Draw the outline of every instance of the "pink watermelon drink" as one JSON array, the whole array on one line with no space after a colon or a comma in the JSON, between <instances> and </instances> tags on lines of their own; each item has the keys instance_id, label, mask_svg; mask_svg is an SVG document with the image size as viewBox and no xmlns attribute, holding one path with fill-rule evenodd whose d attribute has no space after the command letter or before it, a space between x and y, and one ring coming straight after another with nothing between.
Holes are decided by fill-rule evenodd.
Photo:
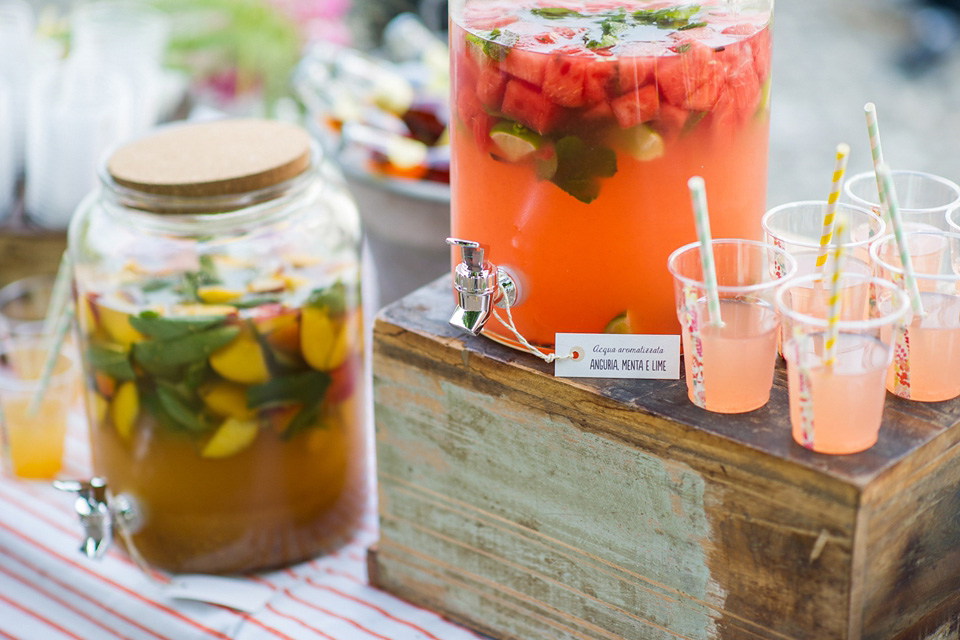
<instances>
[{"instance_id":1,"label":"pink watermelon drink","mask_svg":"<svg viewBox=\"0 0 960 640\"><path fill-rule=\"evenodd\" d=\"M453 8L451 34L453 110L451 129L452 235L484 243L492 263L511 268L520 281L522 298L512 311L519 331L534 344L553 346L555 332L602 332L609 326L636 333L675 333L679 332L666 260L672 249L696 239L686 182L694 174L706 180L714 237L758 238L765 204L771 46L770 7L746 14L714 1L697 5L623 0L572 3L465 0ZM491 319L486 334L509 343L508 331Z\"/></svg>"}]
</instances>

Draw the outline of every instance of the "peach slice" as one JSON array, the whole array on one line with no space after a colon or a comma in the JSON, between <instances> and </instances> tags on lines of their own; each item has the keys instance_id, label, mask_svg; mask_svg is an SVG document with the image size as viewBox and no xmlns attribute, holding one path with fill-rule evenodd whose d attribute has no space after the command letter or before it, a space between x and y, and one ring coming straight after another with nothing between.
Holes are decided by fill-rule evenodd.
<instances>
[{"instance_id":1,"label":"peach slice","mask_svg":"<svg viewBox=\"0 0 960 640\"><path fill-rule=\"evenodd\" d=\"M205 458L225 458L236 454L252 445L259 431L259 423L251 420L240 420L232 417L226 419L216 430L210 440L206 443L201 451L201 456Z\"/></svg>"},{"instance_id":2,"label":"peach slice","mask_svg":"<svg viewBox=\"0 0 960 640\"><path fill-rule=\"evenodd\" d=\"M200 389L199 394L205 406L214 413L220 416L234 418L240 420L251 420L255 418L256 411L247 407L246 388L241 385L229 382L215 382Z\"/></svg>"},{"instance_id":3,"label":"peach slice","mask_svg":"<svg viewBox=\"0 0 960 640\"><path fill-rule=\"evenodd\" d=\"M249 326L244 325L238 335L229 343L213 352L209 359L211 367L226 380L243 384L260 384L266 382L269 378L269 372L265 358L260 345Z\"/></svg>"},{"instance_id":4,"label":"peach slice","mask_svg":"<svg viewBox=\"0 0 960 640\"><path fill-rule=\"evenodd\" d=\"M226 287L219 285L205 285L197 288L197 295L205 304L220 304L227 303L239 298L243 295L243 291Z\"/></svg>"},{"instance_id":5,"label":"peach slice","mask_svg":"<svg viewBox=\"0 0 960 640\"><path fill-rule=\"evenodd\" d=\"M139 397L136 385L131 380L121 384L117 389L109 408L110 417L119 436L125 442L130 442L134 425L139 413Z\"/></svg>"},{"instance_id":6,"label":"peach slice","mask_svg":"<svg viewBox=\"0 0 960 640\"><path fill-rule=\"evenodd\" d=\"M102 304L98 304L95 316L99 317L100 323L112 340L128 348L134 343L140 342L145 339L144 335L132 327L129 321L129 314Z\"/></svg>"},{"instance_id":7,"label":"peach slice","mask_svg":"<svg viewBox=\"0 0 960 640\"><path fill-rule=\"evenodd\" d=\"M357 323L358 313L349 313L336 321L332 320L325 310L309 307L303 309L301 321L301 347L304 358L312 368L322 371L329 371L338 367L343 363L350 351L359 341L359 328Z\"/></svg>"}]
</instances>

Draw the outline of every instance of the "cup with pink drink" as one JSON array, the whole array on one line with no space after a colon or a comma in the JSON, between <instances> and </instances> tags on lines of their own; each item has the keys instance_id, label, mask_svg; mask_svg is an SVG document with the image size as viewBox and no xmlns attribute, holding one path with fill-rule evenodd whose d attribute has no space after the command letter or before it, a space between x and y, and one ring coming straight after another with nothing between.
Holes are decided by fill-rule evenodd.
<instances>
[{"instance_id":1,"label":"cup with pink drink","mask_svg":"<svg viewBox=\"0 0 960 640\"><path fill-rule=\"evenodd\" d=\"M905 249L910 255L922 312L914 314L903 335L898 337L898 347L894 361L887 374L886 388L894 394L907 399L929 402L944 401L960 396L960 279L956 267L960 262L960 233L932 231L909 231L903 234ZM895 235L887 235L872 247L871 254L878 276L906 286L905 270Z\"/></svg>"}]
</instances>

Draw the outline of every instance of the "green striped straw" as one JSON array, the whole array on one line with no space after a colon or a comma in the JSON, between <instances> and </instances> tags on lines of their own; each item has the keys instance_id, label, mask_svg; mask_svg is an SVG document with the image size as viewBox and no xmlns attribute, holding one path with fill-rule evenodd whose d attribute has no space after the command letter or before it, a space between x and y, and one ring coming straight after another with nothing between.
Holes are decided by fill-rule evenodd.
<instances>
[{"instance_id":1,"label":"green striped straw","mask_svg":"<svg viewBox=\"0 0 960 640\"><path fill-rule=\"evenodd\" d=\"M875 104L869 101L864 107L866 118L869 139L874 168L876 175L881 215L888 224L890 220L886 205L884 192L879 173L877 173L878 167L884 163Z\"/></svg>"},{"instance_id":2,"label":"green striped straw","mask_svg":"<svg viewBox=\"0 0 960 640\"><path fill-rule=\"evenodd\" d=\"M44 362L39 385L28 408L28 415L32 417L36 415L48 387L57 361L66 337L67 332L75 315L74 307L68 306L60 316L47 356Z\"/></svg>"},{"instance_id":3,"label":"green striped straw","mask_svg":"<svg viewBox=\"0 0 960 640\"><path fill-rule=\"evenodd\" d=\"M60 263L54 282L47 308L42 331L44 335L49 335L54 331L59 319L70 299L72 276L72 262L67 250L62 255Z\"/></svg>"},{"instance_id":4,"label":"green striped straw","mask_svg":"<svg viewBox=\"0 0 960 640\"><path fill-rule=\"evenodd\" d=\"M700 246L700 253L704 284L705 284L709 317L708 322L715 326L722 326L718 289L707 205L705 183L702 177L694 176L689 179L688 185L691 195L697 235Z\"/></svg>"},{"instance_id":5,"label":"green striped straw","mask_svg":"<svg viewBox=\"0 0 960 640\"><path fill-rule=\"evenodd\" d=\"M891 175L890 168L885 164L880 164L877 168L877 173L881 186L880 192L882 201L886 201L889 212L903 269L907 292L910 299L913 311L916 315L921 316L925 315L922 305L918 283L916 279L911 257L905 239L902 218L899 210L898 201Z\"/></svg>"},{"instance_id":6,"label":"green striped straw","mask_svg":"<svg viewBox=\"0 0 960 640\"><path fill-rule=\"evenodd\" d=\"M842 310L842 299L840 283L842 272L843 247L841 239L844 228L843 223L838 223L836 227L836 240L834 244L834 260L829 274L829 290L827 324L824 343L824 364L827 369L832 369L836 362L836 355L839 330L839 321Z\"/></svg>"},{"instance_id":7,"label":"green striped straw","mask_svg":"<svg viewBox=\"0 0 960 640\"><path fill-rule=\"evenodd\" d=\"M827 260L829 246L833 237L836 215L837 205L839 198L850 149L849 145L842 143L836 146L836 159L832 182L831 191L827 201L826 211L824 216L822 233L820 241L820 250L815 266L818 273L822 272Z\"/></svg>"}]
</instances>

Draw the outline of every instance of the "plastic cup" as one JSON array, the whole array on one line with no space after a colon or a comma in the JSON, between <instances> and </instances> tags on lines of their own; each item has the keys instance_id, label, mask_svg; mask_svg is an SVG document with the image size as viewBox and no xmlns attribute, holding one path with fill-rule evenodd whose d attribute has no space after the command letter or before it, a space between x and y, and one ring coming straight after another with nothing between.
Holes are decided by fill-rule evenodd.
<instances>
[{"instance_id":1,"label":"plastic cup","mask_svg":"<svg viewBox=\"0 0 960 640\"><path fill-rule=\"evenodd\" d=\"M891 175L905 229L910 230L933 227L942 230L946 230L945 214L950 209L960 204L960 186L951 181L936 175L917 171L903 170L893 170ZM849 178L845 184L844 191L847 197L853 204L867 208L882 216L875 173L871 171L858 174Z\"/></svg>"},{"instance_id":2,"label":"plastic cup","mask_svg":"<svg viewBox=\"0 0 960 640\"><path fill-rule=\"evenodd\" d=\"M930 402L944 401L960 396L960 277L957 267L960 262L960 234L934 231L913 231L904 235L920 291L923 315L914 314L906 328L906 335L896 335L897 349L886 379L886 388L897 396L912 400ZM888 235L878 241L871 252L878 276L904 286L904 272L894 236Z\"/></svg>"},{"instance_id":3,"label":"plastic cup","mask_svg":"<svg viewBox=\"0 0 960 640\"><path fill-rule=\"evenodd\" d=\"M816 262L820 252L820 244L827 201L799 201L784 204L771 209L763 217L761 223L765 236L765 241L783 249L792 255L797 261L797 276L816 274ZM872 275L869 251L871 244L885 233L886 225L880 215L863 207L838 202L836 210L836 229L843 229L840 244L844 250L843 271ZM865 283L860 286L849 286L842 289L845 313L858 315L869 299L869 288ZM806 288L807 304L826 304L826 296L815 298L813 286ZM820 272L829 274L833 267L834 254L832 250L827 252L827 261ZM800 297L801 291L797 290L794 295ZM836 237L831 244L836 247Z\"/></svg>"},{"instance_id":4,"label":"plastic cup","mask_svg":"<svg viewBox=\"0 0 960 640\"><path fill-rule=\"evenodd\" d=\"M768 402L773 378L780 321L774 305L774 294L778 286L796 273L796 261L784 250L765 243L742 239L716 239L712 242L723 326L709 324L706 289L701 266L700 245L695 242L675 250L668 259L668 268L673 277L677 314L681 324L688 396L695 405L717 413L742 413L760 408ZM780 264L781 270L774 272L774 264Z\"/></svg>"},{"instance_id":5,"label":"plastic cup","mask_svg":"<svg viewBox=\"0 0 960 640\"><path fill-rule=\"evenodd\" d=\"M0 288L0 321L11 335L37 335L43 332L45 317L53 289L55 280L53 275L44 274L27 277L10 283Z\"/></svg>"},{"instance_id":6,"label":"plastic cup","mask_svg":"<svg viewBox=\"0 0 960 640\"><path fill-rule=\"evenodd\" d=\"M810 308L805 306L806 290L815 286L829 289L826 275L818 274L799 277L785 284L777 293L776 304L782 319L784 340L783 351L787 362L790 417L793 438L799 444L820 453L849 454L869 449L877 441L886 393L885 384L887 370L892 360L894 329L908 314L910 304L905 294L892 282L861 274L844 272L840 276L842 286L869 286L874 291L876 306L862 308L860 317L852 319L845 315L837 324L838 333L835 364L830 368L824 364L824 339L827 328L827 306L820 305Z\"/></svg>"},{"instance_id":7,"label":"plastic cup","mask_svg":"<svg viewBox=\"0 0 960 640\"><path fill-rule=\"evenodd\" d=\"M69 407L75 396L73 387L78 373L77 357L69 350L63 350L58 356L47 388L35 414L30 413L31 404L40 385L49 342L44 338L15 336L0 341L0 434L2 438L5 467L8 473L21 478L46 479L54 477L61 468Z\"/></svg>"}]
</instances>

